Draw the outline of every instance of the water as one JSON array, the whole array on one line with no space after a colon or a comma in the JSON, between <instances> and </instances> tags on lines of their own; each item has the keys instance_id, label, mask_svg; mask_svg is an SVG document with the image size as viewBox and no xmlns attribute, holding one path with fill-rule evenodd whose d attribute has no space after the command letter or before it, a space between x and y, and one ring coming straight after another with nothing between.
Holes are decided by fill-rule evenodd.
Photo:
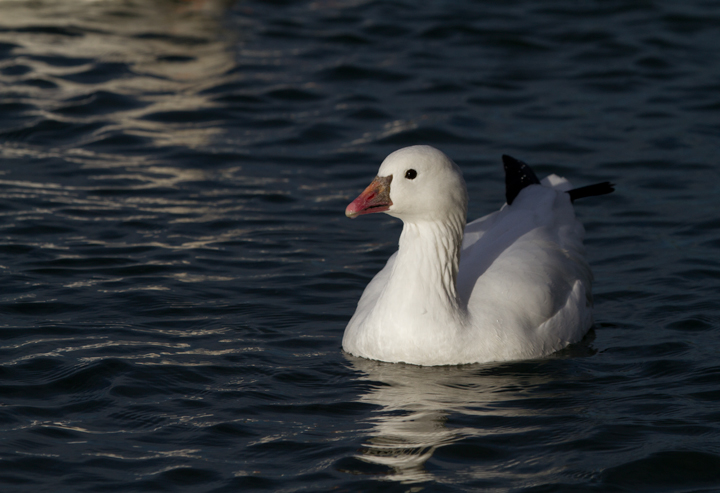
<instances>
[{"instance_id":1,"label":"water","mask_svg":"<svg viewBox=\"0 0 720 493\"><path fill-rule=\"evenodd\" d=\"M717 161L720 132L720 3L711 1L577 2L252 2L10 1L0 3L0 268L0 481L2 491L511 491L515 492L712 491L720 490L720 316L717 299L720 272L720 168ZM342 332L366 283L395 249L400 225L386 216L345 219L344 207L370 180L387 152L417 143L436 145L465 169L472 219L500 207L504 199L500 155L507 152L534 165L539 176L555 171L582 185L609 179L619 185L615 195L587 200L576 208L587 229L588 256L595 273L595 326L584 341L544 360L434 368L384 364L349 357L340 350Z\"/></svg>"}]
</instances>

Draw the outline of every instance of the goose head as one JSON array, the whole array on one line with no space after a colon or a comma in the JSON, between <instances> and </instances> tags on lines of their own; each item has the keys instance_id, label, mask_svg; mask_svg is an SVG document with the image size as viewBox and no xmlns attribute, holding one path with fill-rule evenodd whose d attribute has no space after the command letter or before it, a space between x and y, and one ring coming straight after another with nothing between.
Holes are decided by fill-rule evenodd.
<instances>
[{"instance_id":1,"label":"goose head","mask_svg":"<svg viewBox=\"0 0 720 493\"><path fill-rule=\"evenodd\" d=\"M382 163L376 177L371 183L346 209L346 216L353 218L364 214L383 212L406 221L444 220L461 214L463 223L467 208L467 192L460 168L442 152L430 146L413 146L398 150L390 154Z\"/></svg>"}]
</instances>

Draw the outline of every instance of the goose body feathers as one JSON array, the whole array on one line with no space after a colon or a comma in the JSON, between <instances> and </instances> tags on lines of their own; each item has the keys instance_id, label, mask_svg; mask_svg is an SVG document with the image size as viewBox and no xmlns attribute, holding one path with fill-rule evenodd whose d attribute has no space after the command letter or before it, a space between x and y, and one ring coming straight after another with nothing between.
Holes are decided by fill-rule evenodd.
<instances>
[{"instance_id":1,"label":"goose body feathers","mask_svg":"<svg viewBox=\"0 0 720 493\"><path fill-rule=\"evenodd\" d=\"M391 153L382 164L375 180L345 211L349 217L375 212L384 212L402 219L404 223L398 250L367 286L345 331L342 344L345 351L357 356L389 362L402 362L421 365L441 365L524 359L547 355L581 339L592 324L591 270L585 259L583 243L584 230L574 213L568 180L552 175L541 181L532 178L520 180L518 192L500 209L466 225L467 193L460 168L440 151L428 146L414 146Z\"/></svg>"}]
</instances>

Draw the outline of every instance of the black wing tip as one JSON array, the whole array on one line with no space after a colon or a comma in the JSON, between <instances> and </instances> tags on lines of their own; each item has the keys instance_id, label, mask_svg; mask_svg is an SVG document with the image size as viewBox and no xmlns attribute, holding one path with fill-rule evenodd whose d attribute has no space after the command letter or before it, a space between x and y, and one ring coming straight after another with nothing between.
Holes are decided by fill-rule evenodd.
<instances>
[{"instance_id":1,"label":"black wing tip","mask_svg":"<svg viewBox=\"0 0 720 493\"><path fill-rule=\"evenodd\" d=\"M540 184L539 180L529 165L509 155L503 154L502 157L506 178L506 200L508 205L511 205L514 200L523 188L533 184Z\"/></svg>"},{"instance_id":2,"label":"black wing tip","mask_svg":"<svg viewBox=\"0 0 720 493\"><path fill-rule=\"evenodd\" d=\"M502 154L502 160L505 168L506 167L517 167L528 166L526 163L511 156L506 154Z\"/></svg>"},{"instance_id":3,"label":"black wing tip","mask_svg":"<svg viewBox=\"0 0 720 493\"><path fill-rule=\"evenodd\" d=\"M578 199L595 196L605 195L615 191L615 184L608 181L582 187L570 190L567 192L570 196L571 201L573 202Z\"/></svg>"},{"instance_id":4,"label":"black wing tip","mask_svg":"<svg viewBox=\"0 0 720 493\"><path fill-rule=\"evenodd\" d=\"M504 153L502 159L506 175L506 200L508 205L511 205L521 190L530 185L541 183L529 165ZM615 191L615 184L607 181L574 189L567 191L572 202L578 199L595 196L605 195Z\"/></svg>"}]
</instances>

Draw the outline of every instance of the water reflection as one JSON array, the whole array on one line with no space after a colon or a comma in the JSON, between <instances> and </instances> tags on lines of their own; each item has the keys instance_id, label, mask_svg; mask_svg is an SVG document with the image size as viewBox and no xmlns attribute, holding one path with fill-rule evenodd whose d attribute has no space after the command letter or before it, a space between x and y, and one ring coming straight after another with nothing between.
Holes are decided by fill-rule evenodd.
<instances>
[{"instance_id":1,"label":"water reflection","mask_svg":"<svg viewBox=\"0 0 720 493\"><path fill-rule=\"evenodd\" d=\"M223 239L228 233L178 238L174 242L151 233L175 222L209 223L222 220L245 208L232 199L238 191L272 193L273 187L243 183L239 167L217 170L207 149L223 131L222 123L228 116L205 90L223 83L236 67L236 48L242 34L238 29L224 29L223 13L233 2L226 0L183 1L165 0L150 2L110 0L98 1L44 0L0 2L0 87L10 87L0 102L4 117L0 124L0 156L6 160L0 175L0 201L24 205L5 209L0 215L17 222L17 226L35 234L49 231L50 224L70 225L67 230L78 238L95 237L103 228L125 223L135 226L127 234L133 242L118 241L119 234L106 234L115 241L93 240L93 244L119 247L173 244L192 249Z\"/></svg>"},{"instance_id":2,"label":"water reflection","mask_svg":"<svg viewBox=\"0 0 720 493\"><path fill-rule=\"evenodd\" d=\"M421 367L399 364L390 364L366 360L347 355L354 368L364 374L362 380L373 382L372 390L361 397L361 401L383 407L371 420L373 427L358 459L390 468L393 472L386 478L404 483L424 482L436 479L424 466L438 449L471 437L489 437L499 434L520 434L535 428L531 418L526 422L514 420L512 426L493 427L487 421L487 417L533 417L541 412L516 402L528 398L528 390L552 381L553 377L543 372L507 370L513 365L474 365L443 367ZM472 476L480 477L498 473L477 468ZM468 422L471 426L460 425Z\"/></svg>"},{"instance_id":3,"label":"water reflection","mask_svg":"<svg viewBox=\"0 0 720 493\"><path fill-rule=\"evenodd\" d=\"M135 2L107 1L70 1L4 2L0 5L0 45L6 49L0 58L0 84L13 87L13 93L7 96L15 102L34 106L24 108L20 117L36 117L19 135L11 134L5 140L46 144L38 127L37 116L53 132L48 134L57 139L58 128L74 138L67 142L50 142L56 145L93 146L106 150L114 142L127 145L129 137L162 146L177 145L193 148L207 144L219 131L211 125L222 118L212 113L218 106L203 91L220 83L234 67L238 30L223 30L221 13L233 2L224 0ZM127 140L118 142L119 134Z\"/></svg>"}]
</instances>

